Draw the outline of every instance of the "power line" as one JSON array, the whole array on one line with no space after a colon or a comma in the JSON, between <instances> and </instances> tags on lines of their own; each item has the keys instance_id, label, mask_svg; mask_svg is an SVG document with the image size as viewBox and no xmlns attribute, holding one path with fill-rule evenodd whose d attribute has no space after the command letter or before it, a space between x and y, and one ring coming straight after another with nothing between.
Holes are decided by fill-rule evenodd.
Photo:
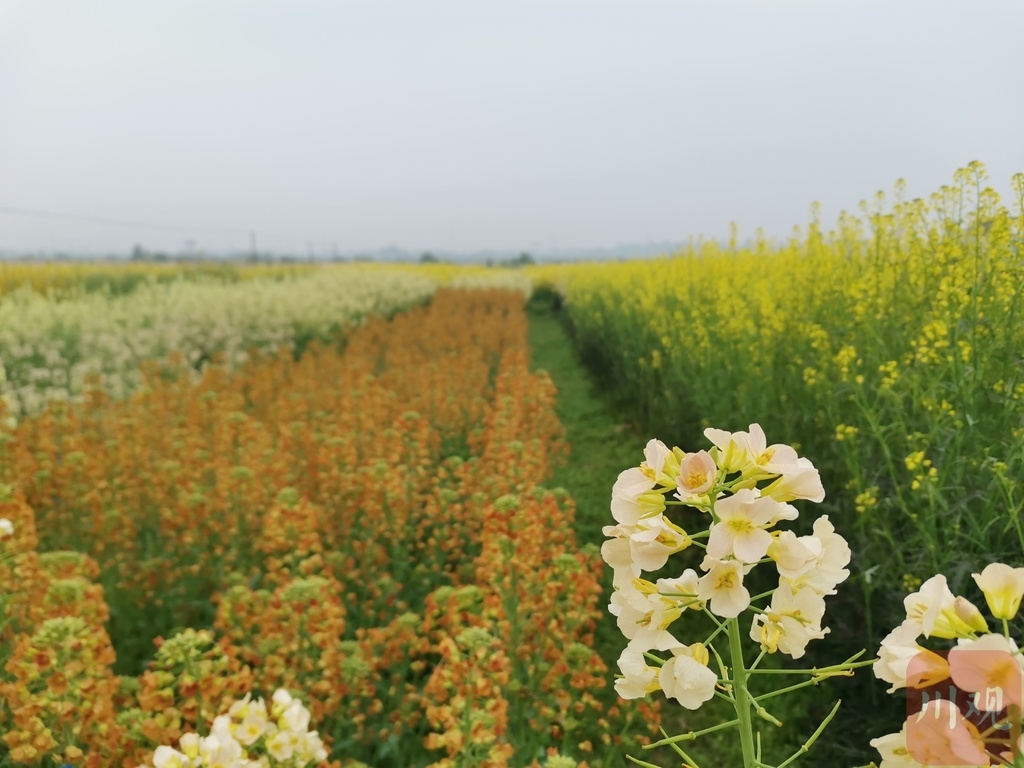
<instances>
[{"instance_id":1,"label":"power line","mask_svg":"<svg viewBox=\"0 0 1024 768\"><path fill-rule=\"evenodd\" d=\"M78 214L0 206L0 214L5 214L38 218L85 222L107 226L114 226L130 228L158 230L192 234L203 233L246 237L252 235L252 230L205 227L187 227L178 225L117 219ZM259 234L300 243L308 242L305 238L300 238L261 230Z\"/></svg>"}]
</instances>

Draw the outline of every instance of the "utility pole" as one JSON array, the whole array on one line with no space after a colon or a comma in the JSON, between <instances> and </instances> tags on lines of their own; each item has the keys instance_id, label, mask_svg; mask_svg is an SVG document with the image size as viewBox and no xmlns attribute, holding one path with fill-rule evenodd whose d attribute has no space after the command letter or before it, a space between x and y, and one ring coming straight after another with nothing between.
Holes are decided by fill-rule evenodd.
<instances>
[{"instance_id":1,"label":"utility pole","mask_svg":"<svg viewBox=\"0 0 1024 768\"><path fill-rule=\"evenodd\" d=\"M250 230L250 253L254 261L257 257L257 250L256 235L254 230Z\"/></svg>"}]
</instances>

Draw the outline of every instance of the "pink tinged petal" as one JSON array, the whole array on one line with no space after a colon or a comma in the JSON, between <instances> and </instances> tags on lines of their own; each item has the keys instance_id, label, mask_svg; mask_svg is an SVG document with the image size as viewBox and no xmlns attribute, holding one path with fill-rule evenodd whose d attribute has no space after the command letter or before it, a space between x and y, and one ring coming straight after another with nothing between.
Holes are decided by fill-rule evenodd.
<instances>
[{"instance_id":1,"label":"pink tinged petal","mask_svg":"<svg viewBox=\"0 0 1024 768\"><path fill-rule=\"evenodd\" d=\"M712 486L717 474L717 467L707 451L702 451L695 453L687 454L681 463L677 484L681 497L699 496L706 493Z\"/></svg>"},{"instance_id":2,"label":"pink tinged petal","mask_svg":"<svg viewBox=\"0 0 1024 768\"><path fill-rule=\"evenodd\" d=\"M631 467L619 473L612 489L613 496L634 497L653 489L655 485L654 480L650 477L639 467Z\"/></svg>"}]
</instances>

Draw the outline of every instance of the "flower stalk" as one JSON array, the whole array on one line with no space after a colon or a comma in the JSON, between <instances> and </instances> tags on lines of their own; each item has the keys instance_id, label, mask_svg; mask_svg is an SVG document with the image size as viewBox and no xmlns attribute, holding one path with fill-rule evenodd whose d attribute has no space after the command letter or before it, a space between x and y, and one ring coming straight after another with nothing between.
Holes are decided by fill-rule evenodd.
<instances>
[{"instance_id":1,"label":"flower stalk","mask_svg":"<svg viewBox=\"0 0 1024 768\"><path fill-rule=\"evenodd\" d=\"M743 768L774 768L762 759L760 720L779 728L784 724L761 703L836 676L847 676L863 664L859 653L841 664L802 670L768 669L758 667L768 654L781 653L800 659L810 641L823 638L828 631L822 624L826 600L849 575L850 548L824 515L814 522L812 535L799 536L778 526L799 516L790 502L800 499L819 503L825 496L816 468L788 445L769 445L759 425L753 423L746 432L704 431L714 447L690 454L652 439L645 448L645 462L620 474L612 490L611 511L617 525L606 527L602 555L614 572L610 610L628 642L620 657L616 691L625 699L641 698L659 691L691 711L715 697L728 701L736 717L707 728L662 738L644 748L670 747L691 766L696 765L678 745L718 731L737 729ZM703 641L686 645L674 625L689 610L705 616L711 625ZM663 569L673 556L698 551L700 572L689 567L676 577L647 581L642 574ZM778 570L778 586L751 597L745 582L752 569L773 566ZM754 692L750 685L776 673L807 675L807 681ZM708 521L706 529L691 534L680 525L684 518L668 517L686 506ZM788 765L807 751L834 715L834 711L797 752L779 765ZM748 637L760 652L747 652ZM753 614L748 630L740 617ZM708 667L712 656L717 662L717 672Z\"/></svg>"},{"instance_id":2,"label":"flower stalk","mask_svg":"<svg viewBox=\"0 0 1024 768\"><path fill-rule=\"evenodd\" d=\"M744 766L753 766L756 762L753 729L751 714L752 701L747 690L747 672L744 665L742 640L737 619L733 619L729 621L728 633L729 637L730 653L732 664L733 694L738 723Z\"/></svg>"}]
</instances>

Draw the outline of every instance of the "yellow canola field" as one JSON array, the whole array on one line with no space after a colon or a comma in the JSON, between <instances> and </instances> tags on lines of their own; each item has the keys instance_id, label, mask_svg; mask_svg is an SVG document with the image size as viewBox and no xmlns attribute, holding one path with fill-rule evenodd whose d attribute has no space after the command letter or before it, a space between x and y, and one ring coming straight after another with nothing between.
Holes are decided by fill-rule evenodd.
<instances>
[{"instance_id":1,"label":"yellow canola field","mask_svg":"<svg viewBox=\"0 0 1024 768\"><path fill-rule=\"evenodd\" d=\"M892 202L880 194L856 215L844 213L830 230L816 218L782 244L759 238L749 245L705 243L669 257L620 263L545 266L528 270L535 283L561 291L581 353L649 431L671 442L696 445L699 430L708 425L737 430L759 421L773 441L795 444L821 468L839 530L856 532L865 595L878 588L900 590L935 572L948 572L953 590L970 585L970 571L997 554L1019 563L1024 545L1024 324L1024 173L1014 176L1009 204L987 185L985 169L974 162L928 199L906 200L899 184ZM865 602L863 619L851 616L852 632L866 628L868 648L876 642Z\"/></svg>"}]
</instances>

